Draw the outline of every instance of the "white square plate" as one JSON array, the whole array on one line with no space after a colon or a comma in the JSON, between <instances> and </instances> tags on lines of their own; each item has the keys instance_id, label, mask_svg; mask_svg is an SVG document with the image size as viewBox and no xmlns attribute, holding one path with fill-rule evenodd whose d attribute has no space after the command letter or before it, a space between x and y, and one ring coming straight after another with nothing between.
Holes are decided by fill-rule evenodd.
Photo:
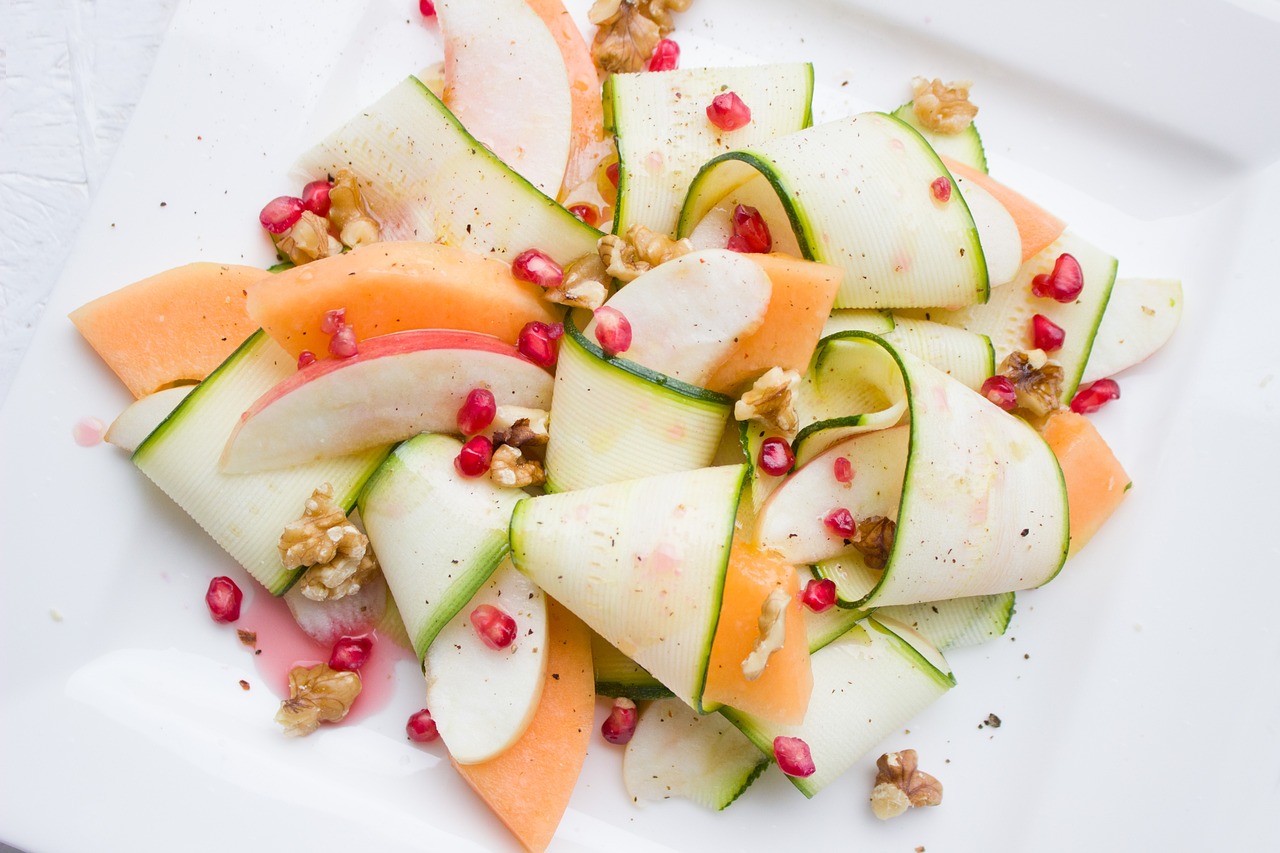
<instances>
[{"instance_id":1,"label":"white square plate","mask_svg":"<svg viewBox=\"0 0 1280 853\"><path fill-rule=\"evenodd\" d=\"M634 809L621 788L618 751L597 739L553 850L772 850L812 842L873 851L1280 849L1280 639L1270 610L1280 598L1280 551L1273 533L1280 462L1280 383L1275 382L1280 119L1273 87L1280 68L1280 11L1265 0L1042 4L699 0L678 21L685 65L744 58L816 62L820 119L904 102L913 74L972 80L992 173L1068 220L1076 231L1121 258L1121 274L1182 277L1188 314L1170 347L1120 378L1125 396L1094 417L1136 483L1114 520L1050 587L1022 595L1006 638L950 655L960 684L883 747L913 747L946 788L944 805L881 825L867 809L874 754L812 802L772 775L716 815L678 801ZM178 11L141 103L0 415L0 838L33 851L516 850L516 845L455 775L440 749L410 745L402 724L421 703L420 683L408 661L390 704L363 722L288 741L271 720L277 702L232 634L208 620L201 598L209 578L236 567L112 447L78 448L71 429L85 415L110 420L129 398L64 318L69 309L128 282L193 259L268 265L273 255L254 222L262 202L292 188L287 169L297 154L338 122L441 54L437 33L407 0L190 1ZM1004 721L998 730L978 725L993 712ZM588 0L573 0L571 10L584 22Z\"/></svg>"}]
</instances>

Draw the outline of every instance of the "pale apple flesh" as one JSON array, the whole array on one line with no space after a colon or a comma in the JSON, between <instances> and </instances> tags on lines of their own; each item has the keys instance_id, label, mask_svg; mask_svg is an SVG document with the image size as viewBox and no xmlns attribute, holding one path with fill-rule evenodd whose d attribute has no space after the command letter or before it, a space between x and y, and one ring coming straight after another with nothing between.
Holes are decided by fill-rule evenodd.
<instances>
[{"instance_id":1,"label":"pale apple flesh","mask_svg":"<svg viewBox=\"0 0 1280 853\"><path fill-rule=\"evenodd\" d=\"M471 389L490 389L498 404L549 409L553 380L550 373L522 356L515 347L485 334L447 330L414 330L361 341L359 354L347 359L325 359L301 369L260 397L242 416L227 443L220 462L223 473L243 473L287 467L398 442L424 432L457 433L457 413Z\"/></svg>"}]
</instances>

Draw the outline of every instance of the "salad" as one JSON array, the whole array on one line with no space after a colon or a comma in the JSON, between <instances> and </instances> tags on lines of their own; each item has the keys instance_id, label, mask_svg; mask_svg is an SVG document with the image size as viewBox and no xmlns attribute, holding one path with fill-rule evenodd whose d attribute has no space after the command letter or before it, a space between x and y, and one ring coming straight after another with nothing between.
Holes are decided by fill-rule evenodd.
<instances>
[{"instance_id":1,"label":"salad","mask_svg":"<svg viewBox=\"0 0 1280 853\"><path fill-rule=\"evenodd\" d=\"M533 731L566 662L621 656L609 680L593 665L589 690L618 692L603 729L616 742L635 729L627 760L628 790L665 772L662 788L723 809L773 763L811 797L955 681L939 647L1002 633L1016 591L1047 583L1115 507L1128 480L1082 415L1117 396L1107 378L1077 390L1090 367L1111 374L1136 358L1101 347L1114 294L1126 294L1118 339L1149 339L1141 359L1171 332L1177 312L1150 311L1153 292L1181 307L1175 282L1115 283L1115 261L988 177L971 127L939 131L914 111L860 114L811 127L812 71L806 65L670 69L670 47L653 50L661 69L610 77L600 120L619 140L616 169L587 133L577 150L596 164L577 185L557 187L529 164L519 178L502 159L503 141L465 123L468 74L464 45L487 44L540 4L496 4L483 19L441 2L448 63L442 102L423 79L409 78L302 157L309 181L296 200L269 203L260 220L294 268L265 277L221 267L160 276L143 290L181 293L194 282L247 292L247 318L225 317L216 331L245 330L233 352L211 369L159 359L165 382L183 402L147 395L115 434L140 468L210 532L270 592L338 602L377 590L375 552L392 596L315 617L322 630L400 632L426 667L426 703L461 771L523 840L508 788L468 769L499 760ZM883 757L882 781L916 806L938 793L904 751ZM876 688L813 712L822 688L851 670ZM700 776L668 759L733 741L732 757ZM235 621L235 595L218 582L209 592L215 617ZM914 98L967 100L940 81L923 81ZM865 267L864 235L885 228L887 249ZM831 723L867 712L876 724L858 735ZM691 105L680 142L658 122ZM958 598L958 623L939 630L930 618ZM320 689L325 713L352 676ZM854 196L868 197L861 220L843 215ZM448 562L447 584L419 570ZM338 556L307 554L328 537ZM477 305L475 281L494 283ZM1098 369L1094 351L1119 360ZM406 279L431 286L411 296ZM935 570L944 553L958 569ZM334 659L361 655L347 643Z\"/></svg>"}]
</instances>

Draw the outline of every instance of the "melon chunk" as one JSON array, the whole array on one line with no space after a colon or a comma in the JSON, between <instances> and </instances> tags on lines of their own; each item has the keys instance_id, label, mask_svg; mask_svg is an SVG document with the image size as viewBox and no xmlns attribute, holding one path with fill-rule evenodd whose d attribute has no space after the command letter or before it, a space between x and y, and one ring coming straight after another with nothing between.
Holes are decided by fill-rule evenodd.
<instances>
[{"instance_id":1,"label":"melon chunk","mask_svg":"<svg viewBox=\"0 0 1280 853\"><path fill-rule=\"evenodd\" d=\"M214 370L257 328L245 310L245 288L268 275L264 270L246 266L199 262L165 271L95 299L70 313L70 320L137 399L173 385L196 384Z\"/></svg>"},{"instance_id":2,"label":"melon chunk","mask_svg":"<svg viewBox=\"0 0 1280 853\"><path fill-rule=\"evenodd\" d=\"M1049 418L1042 431L1042 435L1056 456L1063 473L1067 494L1070 536L1069 554L1074 554L1088 542L1121 503L1132 482L1112 451L1088 418L1066 409L1059 409Z\"/></svg>"},{"instance_id":3,"label":"melon chunk","mask_svg":"<svg viewBox=\"0 0 1280 853\"><path fill-rule=\"evenodd\" d=\"M345 308L345 320L354 330L358 340L404 330L433 328L481 332L514 344L523 325L533 320L550 323L560 320L557 307L543 299L540 287L513 279L509 264L462 249L435 243L405 241L377 243L297 267L258 282L248 290L247 310L253 321L294 357L307 350L324 357L330 337L320 330L326 311Z\"/></svg>"}]
</instances>

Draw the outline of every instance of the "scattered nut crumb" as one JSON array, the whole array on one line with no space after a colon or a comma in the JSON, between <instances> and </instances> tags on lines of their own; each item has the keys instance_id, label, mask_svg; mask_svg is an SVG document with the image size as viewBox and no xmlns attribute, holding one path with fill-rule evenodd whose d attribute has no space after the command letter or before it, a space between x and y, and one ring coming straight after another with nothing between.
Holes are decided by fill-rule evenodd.
<instances>
[{"instance_id":1,"label":"scattered nut crumb","mask_svg":"<svg viewBox=\"0 0 1280 853\"><path fill-rule=\"evenodd\" d=\"M943 790L941 783L931 775L917 769L917 754L912 748L897 752L884 754L877 761L878 771L871 797L872 810L878 819L885 820L900 815L911 807L935 806L941 803Z\"/></svg>"},{"instance_id":2,"label":"scattered nut crumb","mask_svg":"<svg viewBox=\"0 0 1280 853\"><path fill-rule=\"evenodd\" d=\"M237 629L237 634L238 638L242 644L248 647L256 649L256 643L257 637L256 632L253 632L242 629Z\"/></svg>"},{"instance_id":3,"label":"scattered nut crumb","mask_svg":"<svg viewBox=\"0 0 1280 853\"><path fill-rule=\"evenodd\" d=\"M50 608L49 615L52 621L56 623L61 623L64 618L60 610L54 608Z\"/></svg>"},{"instance_id":4,"label":"scattered nut crumb","mask_svg":"<svg viewBox=\"0 0 1280 853\"><path fill-rule=\"evenodd\" d=\"M250 683L246 680L240 679L239 684L242 690L246 691L250 690Z\"/></svg>"},{"instance_id":5,"label":"scattered nut crumb","mask_svg":"<svg viewBox=\"0 0 1280 853\"><path fill-rule=\"evenodd\" d=\"M992 728L999 728L1001 725L1001 720L996 714L992 713L986 719L984 724Z\"/></svg>"}]
</instances>

